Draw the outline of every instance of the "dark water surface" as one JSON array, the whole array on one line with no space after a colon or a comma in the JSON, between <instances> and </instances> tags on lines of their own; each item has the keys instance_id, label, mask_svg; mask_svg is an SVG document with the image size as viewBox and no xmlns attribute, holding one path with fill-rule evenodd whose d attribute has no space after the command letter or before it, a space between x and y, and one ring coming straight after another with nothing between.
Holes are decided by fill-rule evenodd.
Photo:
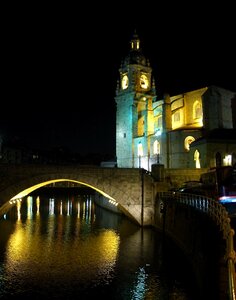
<instances>
[{"instance_id":1,"label":"dark water surface","mask_svg":"<svg viewBox=\"0 0 236 300\"><path fill-rule=\"evenodd\" d=\"M6 215L0 222L0 299L15 299L21 297L21 299L115 299L119 300L140 299L171 299L192 300L196 294L192 282L192 277L183 258L172 243L166 239L164 244L162 234L150 228L141 229L123 216L109 212L95 205L93 201L93 195L83 196L79 195L48 197L42 196L29 196L25 198Z\"/></svg>"}]
</instances>

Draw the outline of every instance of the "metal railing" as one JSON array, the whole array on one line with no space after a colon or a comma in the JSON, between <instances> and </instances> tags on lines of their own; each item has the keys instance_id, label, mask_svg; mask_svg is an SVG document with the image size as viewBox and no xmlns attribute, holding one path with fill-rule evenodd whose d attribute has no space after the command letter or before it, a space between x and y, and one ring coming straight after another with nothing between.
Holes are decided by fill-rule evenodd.
<instances>
[{"instance_id":1,"label":"metal railing","mask_svg":"<svg viewBox=\"0 0 236 300\"><path fill-rule=\"evenodd\" d=\"M236 300L236 276L235 269L236 257L236 253L234 249L234 235L235 233L230 223L230 218L226 208L214 199L199 195L175 192L161 192L160 195L161 199L168 201L168 199L174 200L174 202L183 204L189 206L193 207L193 208L209 215L209 216L216 224L222 232L223 238L226 242L225 253L224 259L225 259L227 263L228 277L228 288L229 300Z\"/></svg>"}]
</instances>

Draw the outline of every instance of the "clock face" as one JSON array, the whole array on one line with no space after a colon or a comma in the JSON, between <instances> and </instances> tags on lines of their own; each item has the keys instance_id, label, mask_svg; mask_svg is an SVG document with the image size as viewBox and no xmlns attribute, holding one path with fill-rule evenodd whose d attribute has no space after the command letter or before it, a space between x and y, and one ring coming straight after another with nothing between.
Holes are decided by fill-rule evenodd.
<instances>
[{"instance_id":1,"label":"clock face","mask_svg":"<svg viewBox=\"0 0 236 300\"><path fill-rule=\"evenodd\" d=\"M121 84L122 88L123 89L127 89L128 88L129 80L127 75L125 75L127 74L123 75Z\"/></svg>"},{"instance_id":2,"label":"clock face","mask_svg":"<svg viewBox=\"0 0 236 300\"><path fill-rule=\"evenodd\" d=\"M147 75L143 74L140 76L140 84L141 88L146 89L149 87L149 81Z\"/></svg>"}]
</instances>

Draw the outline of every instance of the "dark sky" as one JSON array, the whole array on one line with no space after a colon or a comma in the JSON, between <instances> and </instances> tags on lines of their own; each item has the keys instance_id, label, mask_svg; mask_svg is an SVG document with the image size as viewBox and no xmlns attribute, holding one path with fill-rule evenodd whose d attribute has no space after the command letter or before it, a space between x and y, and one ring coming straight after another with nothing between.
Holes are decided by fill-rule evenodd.
<instances>
[{"instance_id":1,"label":"dark sky","mask_svg":"<svg viewBox=\"0 0 236 300\"><path fill-rule=\"evenodd\" d=\"M129 43L135 29L139 35L143 52L150 61L156 83L158 97L162 98L164 91L172 95L211 85L216 85L236 92L235 22L233 18L233 8L216 7L207 10L205 6L177 7L153 7L148 4L129 10L125 10L125 3L113 4L112 8L106 5L83 9L78 7L21 7L7 10L3 24L1 37L2 79L0 134L38 146L45 147L63 146L69 149L73 152L115 154L115 92L121 60L129 52Z\"/></svg>"}]
</instances>

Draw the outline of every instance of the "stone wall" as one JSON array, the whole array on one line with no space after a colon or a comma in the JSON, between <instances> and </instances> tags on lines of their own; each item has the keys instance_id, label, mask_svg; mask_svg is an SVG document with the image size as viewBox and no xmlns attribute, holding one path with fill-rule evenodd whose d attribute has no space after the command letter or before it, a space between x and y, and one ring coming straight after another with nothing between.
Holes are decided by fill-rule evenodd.
<instances>
[{"instance_id":1,"label":"stone wall","mask_svg":"<svg viewBox=\"0 0 236 300\"><path fill-rule=\"evenodd\" d=\"M165 169L164 172L164 181L169 183L170 187L173 188L180 187L184 182L189 181L198 181L200 180L200 176L201 174L206 172L208 170L206 169Z\"/></svg>"},{"instance_id":2,"label":"stone wall","mask_svg":"<svg viewBox=\"0 0 236 300\"><path fill-rule=\"evenodd\" d=\"M190 206L182 204L170 199L164 203L157 195L156 199L154 223L155 228L163 232L163 237L168 236L175 242L183 252L192 267L193 274L195 274L196 282L199 289L200 299L214 299L223 300L228 299L227 290L228 292L227 279L227 266L224 258L226 246L226 243L220 230L207 214L197 210Z\"/></svg>"}]
</instances>

